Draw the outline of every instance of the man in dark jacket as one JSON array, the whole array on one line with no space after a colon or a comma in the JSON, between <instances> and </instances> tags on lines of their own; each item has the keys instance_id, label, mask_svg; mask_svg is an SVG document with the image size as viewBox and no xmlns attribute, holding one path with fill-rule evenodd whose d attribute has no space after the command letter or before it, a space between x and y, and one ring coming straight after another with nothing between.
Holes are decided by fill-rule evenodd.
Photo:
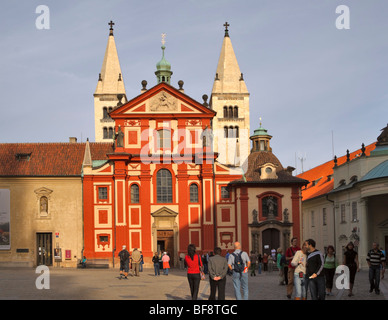
<instances>
[{"instance_id":1,"label":"man in dark jacket","mask_svg":"<svg viewBox=\"0 0 388 320\"><path fill-rule=\"evenodd\" d=\"M129 269L129 261L130 255L128 251L127 252L126 247L124 244L122 248L118 255L120 258L120 276L119 278L121 281L123 274L126 280L128 275Z\"/></svg>"},{"instance_id":2,"label":"man in dark jacket","mask_svg":"<svg viewBox=\"0 0 388 320\"><path fill-rule=\"evenodd\" d=\"M309 288L310 290L312 300L325 300L325 280L323 272L324 260L323 254L315 248L316 242L312 239L306 240L308 251L306 269L306 275L307 283L305 283L306 287L306 293Z\"/></svg>"},{"instance_id":3,"label":"man in dark jacket","mask_svg":"<svg viewBox=\"0 0 388 320\"><path fill-rule=\"evenodd\" d=\"M221 256L221 248L217 247L214 250L214 256L210 257L208 263L208 267L210 287L210 293L209 300L215 300L216 291L218 287L218 300L225 300L226 274L227 276L228 266L227 262L225 258Z\"/></svg>"}]
</instances>

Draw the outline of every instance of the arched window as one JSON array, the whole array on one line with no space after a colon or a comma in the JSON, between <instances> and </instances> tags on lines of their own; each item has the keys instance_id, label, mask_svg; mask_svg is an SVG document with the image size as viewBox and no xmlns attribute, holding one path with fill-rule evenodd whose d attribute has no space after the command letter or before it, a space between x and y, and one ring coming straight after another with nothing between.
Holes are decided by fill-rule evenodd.
<instances>
[{"instance_id":1,"label":"arched window","mask_svg":"<svg viewBox=\"0 0 388 320\"><path fill-rule=\"evenodd\" d=\"M172 176L169 170L165 169L162 169L157 172L157 203L171 203L173 202L172 187Z\"/></svg>"},{"instance_id":2,"label":"arched window","mask_svg":"<svg viewBox=\"0 0 388 320\"><path fill-rule=\"evenodd\" d=\"M228 137L230 138L234 138L235 136L234 130L233 126L230 126L229 129Z\"/></svg>"},{"instance_id":3,"label":"arched window","mask_svg":"<svg viewBox=\"0 0 388 320\"><path fill-rule=\"evenodd\" d=\"M170 131L165 129L162 129L157 131L157 147L158 149L163 148L171 148L171 133Z\"/></svg>"},{"instance_id":4,"label":"arched window","mask_svg":"<svg viewBox=\"0 0 388 320\"><path fill-rule=\"evenodd\" d=\"M103 119L107 119L108 117L108 109L109 108L105 107L103 109Z\"/></svg>"},{"instance_id":5,"label":"arched window","mask_svg":"<svg viewBox=\"0 0 388 320\"><path fill-rule=\"evenodd\" d=\"M236 105L234 108L234 118L238 118L238 108Z\"/></svg>"},{"instance_id":6,"label":"arched window","mask_svg":"<svg viewBox=\"0 0 388 320\"><path fill-rule=\"evenodd\" d=\"M103 139L108 139L108 130L105 126L103 129Z\"/></svg>"},{"instance_id":7,"label":"arched window","mask_svg":"<svg viewBox=\"0 0 388 320\"><path fill-rule=\"evenodd\" d=\"M190 201L191 203L195 203L198 202L198 188L197 184L194 183L190 185Z\"/></svg>"},{"instance_id":8,"label":"arched window","mask_svg":"<svg viewBox=\"0 0 388 320\"><path fill-rule=\"evenodd\" d=\"M40 199L40 213L47 213L48 211L48 198L44 196L43 195Z\"/></svg>"},{"instance_id":9,"label":"arched window","mask_svg":"<svg viewBox=\"0 0 388 320\"><path fill-rule=\"evenodd\" d=\"M131 203L139 203L139 186L137 184L133 184L131 187Z\"/></svg>"},{"instance_id":10,"label":"arched window","mask_svg":"<svg viewBox=\"0 0 388 320\"><path fill-rule=\"evenodd\" d=\"M260 140L260 150L263 151L265 150L265 141L264 140Z\"/></svg>"},{"instance_id":11,"label":"arched window","mask_svg":"<svg viewBox=\"0 0 388 320\"><path fill-rule=\"evenodd\" d=\"M237 125L235 128L235 137L238 138L239 138L239 128Z\"/></svg>"},{"instance_id":12,"label":"arched window","mask_svg":"<svg viewBox=\"0 0 388 320\"><path fill-rule=\"evenodd\" d=\"M229 108L229 118L233 118L233 108L231 105Z\"/></svg>"},{"instance_id":13,"label":"arched window","mask_svg":"<svg viewBox=\"0 0 388 320\"><path fill-rule=\"evenodd\" d=\"M111 139L113 139L113 128L111 127L110 126L109 131L108 138Z\"/></svg>"},{"instance_id":14,"label":"arched window","mask_svg":"<svg viewBox=\"0 0 388 320\"><path fill-rule=\"evenodd\" d=\"M223 116L224 118L228 118L228 107L226 106L224 106L223 111Z\"/></svg>"},{"instance_id":15,"label":"arched window","mask_svg":"<svg viewBox=\"0 0 388 320\"><path fill-rule=\"evenodd\" d=\"M228 128L226 125L224 128L224 138L228 138Z\"/></svg>"}]
</instances>

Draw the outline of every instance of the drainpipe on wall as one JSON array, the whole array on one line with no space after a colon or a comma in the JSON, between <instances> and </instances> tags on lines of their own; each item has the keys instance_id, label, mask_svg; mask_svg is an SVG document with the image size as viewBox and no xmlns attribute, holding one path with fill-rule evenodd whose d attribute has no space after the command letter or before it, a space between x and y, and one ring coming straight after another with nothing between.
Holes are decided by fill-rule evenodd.
<instances>
[{"instance_id":1,"label":"drainpipe on wall","mask_svg":"<svg viewBox=\"0 0 388 320\"><path fill-rule=\"evenodd\" d=\"M217 247L217 222L216 224L217 219L217 215L216 196L216 191L215 172L215 159L213 159L212 170L213 168L213 217L214 235L214 248Z\"/></svg>"},{"instance_id":2,"label":"drainpipe on wall","mask_svg":"<svg viewBox=\"0 0 388 320\"><path fill-rule=\"evenodd\" d=\"M113 213L114 219L113 233L114 241L113 239L114 245L114 247L112 253L112 266L114 270L115 265L115 261L116 243L116 210L115 203L114 198L115 200L115 194L116 190L115 189L115 184L113 179L113 190L114 190L112 198L112 204L114 207ZM113 163L113 172L115 172L115 163Z\"/></svg>"},{"instance_id":3,"label":"drainpipe on wall","mask_svg":"<svg viewBox=\"0 0 388 320\"><path fill-rule=\"evenodd\" d=\"M84 254L84 181L83 176L81 176L82 194L82 244L81 257L81 261L82 261Z\"/></svg>"},{"instance_id":4,"label":"drainpipe on wall","mask_svg":"<svg viewBox=\"0 0 388 320\"><path fill-rule=\"evenodd\" d=\"M333 223L334 229L333 227L334 233L334 244L336 247L336 231L335 216L335 207L334 205L335 201L329 199L329 195L327 193L326 195L326 200L332 203L333 205Z\"/></svg>"}]
</instances>

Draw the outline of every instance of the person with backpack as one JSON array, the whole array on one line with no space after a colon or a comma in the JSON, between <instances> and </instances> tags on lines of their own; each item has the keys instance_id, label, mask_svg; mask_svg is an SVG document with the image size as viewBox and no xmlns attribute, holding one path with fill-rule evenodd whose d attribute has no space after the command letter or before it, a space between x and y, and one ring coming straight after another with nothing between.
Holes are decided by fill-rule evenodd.
<instances>
[{"instance_id":1,"label":"person with backpack","mask_svg":"<svg viewBox=\"0 0 388 320\"><path fill-rule=\"evenodd\" d=\"M239 242L235 242L234 245L235 250L229 257L228 261L228 265L229 269L233 271L232 278L235 294L236 300L248 300L248 270L250 266L251 262L247 253L241 250L241 245ZM243 293L243 299L242 297L240 289L242 289Z\"/></svg>"},{"instance_id":2,"label":"person with backpack","mask_svg":"<svg viewBox=\"0 0 388 320\"><path fill-rule=\"evenodd\" d=\"M127 246L123 245L121 250L118 255L120 258L120 274L119 278L121 281L123 274L125 278L126 280L128 275L129 269L129 261L130 255L128 251L127 252L126 247Z\"/></svg>"}]
</instances>

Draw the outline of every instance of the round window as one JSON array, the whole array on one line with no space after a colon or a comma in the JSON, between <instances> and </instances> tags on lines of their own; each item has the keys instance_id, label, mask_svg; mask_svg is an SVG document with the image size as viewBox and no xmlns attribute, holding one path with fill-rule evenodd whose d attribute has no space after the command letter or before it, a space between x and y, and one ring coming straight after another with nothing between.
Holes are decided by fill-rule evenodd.
<instances>
[{"instance_id":1,"label":"round window","mask_svg":"<svg viewBox=\"0 0 388 320\"><path fill-rule=\"evenodd\" d=\"M266 167L265 172L269 174L272 173L272 168L270 167Z\"/></svg>"}]
</instances>

